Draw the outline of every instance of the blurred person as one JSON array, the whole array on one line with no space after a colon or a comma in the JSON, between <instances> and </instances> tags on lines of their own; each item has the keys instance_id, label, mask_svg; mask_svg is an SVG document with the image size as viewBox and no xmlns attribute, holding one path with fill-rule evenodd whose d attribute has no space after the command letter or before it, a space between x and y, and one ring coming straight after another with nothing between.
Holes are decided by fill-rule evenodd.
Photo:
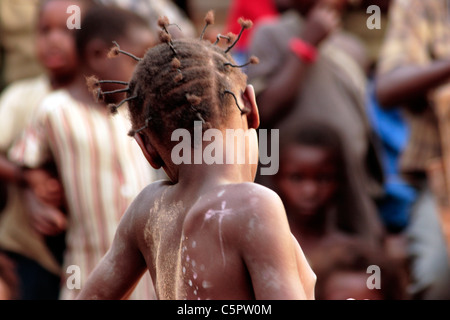
<instances>
[{"instance_id":1,"label":"blurred person","mask_svg":"<svg viewBox=\"0 0 450 320\"><path fill-rule=\"evenodd\" d=\"M409 289L414 299L450 299L450 263L439 218L436 197L432 192L427 174L428 166L431 160L442 156L442 148L438 125L438 119L433 106L434 102L429 99L429 94L439 86L447 82L450 74L450 43L446 40L450 35L448 2L436 0L424 1L393 0L390 8L388 29L377 67L376 92L380 105L387 109L400 107L408 123L410 134L409 141L400 159L400 168L403 178L414 187L417 193L417 198L413 205L407 230L408 240L408 255L410 259L412 283Z\"/></svg>"},{"instance_id":2,"label":"blurred person","mask_svg":"<svg viewBox=\"0 0 450 320\"><path fill-rule=\"evenodd\" d=\"M399 160L408 143L410 133L410 129L404 115L399 108L393 108L388 110L379 105L375 95L374 85L369 85L368 102L367 107L370 120L374 129L381 141L381 152L385 177L385 194L377 203L381 217L388 231L392 236L404 238L404 232L409 224L411 209L417 195L415 188L403 178L399 166Z\"/></svg>"},{"instance_id":3,"label":"blurred person","mask_svg":"<svg viewBox=\"0 0 450 320\"><path fill-rule=\"evenodd\" d=\"M292 232L302 246L307 257L315 252L322 242L329 241L329 238L353 237L370 247L376 248L384 246L384 237L383 228L376 212L372 210L370 197L364 191L359 180L350 172L354 169L353 160L346 149L339 134L328 126L316 121L307 123L300 121L295 127L287 128L280 136L281 143L280 150L280 166L279 171L273 178L273 188L280 196L286 209L287 215Z\"/></svg>"},{"instance_id":4,"label":"blurred person","mask_svg":"<svg viewBox=\"0 0 450 320\"><path fill-rule=\"evenodd\" d=\"M349 4L346 11L344 12L342 20L342 28L359 39L366 49L369 67L368 71L370 76L372 77L377 63L386 32L387 28L386 28L388 17L389 7L392 0L349 0ZM378 20L369 22L379 23L379 28L368 28L367 26L368 20L373 12L367 12L368 8L372 6L377 6L380 10L380 15L377 16Z\"/></svg>"},{"instance_id":5,"label":"blurred person","mask_svg":"<svg viewBox=\"0 0 450 320\"><path fill-rule=\"evenodd\" d=\"M197 36L197 32L192 21L190 19L188 15L171 0L94 0L105 5L115 5L132 11L144 18L155 33L158 31L157 20L162 16L166 16L175 24L169 27L173 38L182 37L193 37Z\"/></svg>"},{"instance_id":6,"label":"blurred person","mask_svg":"<svg viewBox=\"0 0 450 320\"><path fill-rule=\"evenodd\" d=\"M368 60L368 80L366 98L367 113L371 126L379 141L379 148L383 171L385 177L383 188L384 192L382 196L376 199L376 204L383 223L386 228L389 251L396 252L407 270L407 263L405 245L406 241L404 232L408 224L411 208L416 196L415 190L399 175L398 160L401 153L406 145L409 138L409 129L404 117L399 110L387 110L382 108L377 100L374 88L374 74L386 32L387 18L391 0L355 0L350 2L342 17L342 28L359 39L366 49ZM367 10L370 8L379 10L379 14ZM367 23L374 23L372 27Z\"/></svg>"},{"instance_id":7,"label":"blurred person","mask_svg":"<svg viewBox=\"0 0 450 320\"><path fill-rule=\"evenodd\" d=\"M2 0L0 3L0 28L1 32L0 41L0 91L13 82L23 79L34 77L40 74L44 71L40 63L35 54L35 33L36 17L39 10L39 0Z\"/></svg>"},{"instance_id":8,"label":"blurred person","mask_svg":"<svg viewBox=\"0 0 450 320\"><path fill-rule=\"evenodd\" d=\"M54 164L46 163L47 170L40 170L33 173L27 172L14 162L7 158L8 151L20 136L42 99L52 91L65 87L73 81L79 64L75 46L74 31L67 28L67 7L75 3L82 8L82 13L91 6L90 1L46 0L39 3L36 21L36 37L35 48L37 56L46 73L36 77L18 81L11 84L5 89L0 97L0 125L2 133L0 137L0 175L1 183L7 186L7 202L0 223L0 247L16 264L20 287L18 299L57 299L59 292L62 254L65 246L63 229L46 236L41 235L30 223L28 215L32 209L38 212L48 211L59 215L57 222L62 227L66 223L65 215L57 211L64 210L63 191ZM40 200L35 198L34 190L40 196ZM28 206L27 200L33 201L33 206ZM52 208L45 206L51 204Z\"/></svg>"},{"instance_id":9,"label":"blurred person","mask_svg":"<svg viewBox=\"0 0 450 320\"><path fill-rule=\"evenodd\" d=\"M318 277L316 288L316 300L409 300L406 290L405 279L401 274L401 270L395 262L380 248L369 248L359 241L352 238L330 238L320 244L318 249L315 253L311 255L309 261L316 272Z\"/></svg>"},{"instance_id":10,"label":"blurred person","mask_svg":"<svg viewBox=\"0 0 450 320\"><path fill-rule=\"evenodd\" d=\"M260 24L253 34L249 53L260 58L260 64L248 70L249 80L254 86L260 108L261 124L262 128L277 128L282 132L285 128L296 124L300 119L306 121L321 121L329 125L340 134L354 164L352 172L355 178L362 181L362 188L374 200L382 196L384 178L379 157L378 142L369 123L366 111L366 75L367 61L363 46L352 36L339 29L340 17L347 4L347 1L276 0L277 8L282 14L278 20L270 23ZM269 183L267 178L259 175L256 180L265 185ZM372 210L376 210L375 203L371 202Z\"/></svg>"},{"instance_id":11,"label":"blurred person","mask_svg":"<svg viewBox=\"0 0 450 320\"><path fill-rule=\"evenodd\" d=\"M76 275L82 288L89 274L108 249L120 219L128 205L141 188L156 178L156 173L146 162L139 149L126 135L128 128L128 120L122 112L112 118L107 105L119 103L123 98L123 89L105 99L97 102L89 91L86 82L86 77L93 75L101 79L114 79L118 81L126 81L131 77L136 61L129 57L108 58L114 40L121 48L142 56L145 51L156 43L156 35L149 29L147 21L129 11L113 7L99 5L89 10L82 20L82 28L76 31L77 52L83 64L78 68L74 82L63 89L53 92L43 100L21 138L10 152L10 157L30 170L39 169L49 160L54 161L60 174L67 204L66 249L63 261L63 271L70 266L78 266L79 274ZM155 297L150 277L145 277L129 297L133 299L151 299ZM63 273L59 299L73 299L81 288L68 286L69 274ZM41 223L46 229L42 232L49 233L56 231L62 227L54 223L56 216L42 215L34 218L35 223ZM109 83L101 87L106 90L116 90L118 85Z\"/></svg>"}]
</instances>

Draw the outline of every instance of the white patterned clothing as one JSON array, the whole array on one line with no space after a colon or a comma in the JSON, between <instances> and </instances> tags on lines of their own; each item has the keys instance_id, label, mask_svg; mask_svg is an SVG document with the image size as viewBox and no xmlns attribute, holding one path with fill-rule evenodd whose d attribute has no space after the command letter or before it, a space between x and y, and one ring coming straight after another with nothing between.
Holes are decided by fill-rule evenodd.
<instances>
[{"instance_id":1,"label":"white patterned clothing","mask_svg":"<svg viewBox=\"0 0 450 320\"><path fill-rule=\"evenodd\" d=\"M87 105L74 100L66 90L59 90L49 95L40 106L33 122L9 155L28 167L38 168L51 158L55 160L64 188L69 214L63 271L70 265L78 266L81 273L81 289L90 273L109 249L120 219L135 196L148 184L156 180L156 172L149 165L135 141L126 134L131 126L122 109L117 116L111 116L105 107L97 105ZM134 292L130 299L151 299L155 297L148 271ZM73 274L63 273L61 299L74 299L80 290L67 288L66 279Z\"/></svg>"}]
</instances>

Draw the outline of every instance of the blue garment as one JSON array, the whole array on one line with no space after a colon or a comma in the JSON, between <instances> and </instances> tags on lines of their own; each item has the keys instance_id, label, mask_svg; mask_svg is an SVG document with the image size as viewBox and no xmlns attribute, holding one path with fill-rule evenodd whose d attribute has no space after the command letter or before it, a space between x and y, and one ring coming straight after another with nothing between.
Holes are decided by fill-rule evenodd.
<instances>
[{"instance_id":1,"label":"blue garment","mask_svg":"<svg viewBox=\"0 0 450 320\"><path fill-rule=\"evenodd\" d=\"M397 108L386 110L380 107L375 95L375 90L371 84L368 91L367 111L369 119L375 132L379 137L382 143L382 148L381 153L386 181L384 187L386 195L378 204L378 208L382 219L388 230L395 232L402 231L408 224L411 207L416 197L416 190L401 178L399 170L399 159L409 139L409 128L403 117L401 111Z\"/></svg>"}]
</instances>

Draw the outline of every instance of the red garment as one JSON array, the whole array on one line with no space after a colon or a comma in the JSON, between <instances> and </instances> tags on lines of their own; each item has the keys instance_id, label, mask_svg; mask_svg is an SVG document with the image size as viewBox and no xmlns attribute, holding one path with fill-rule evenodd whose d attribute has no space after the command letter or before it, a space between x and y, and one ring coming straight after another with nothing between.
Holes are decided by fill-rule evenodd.
<instances>
[{"instance_id":1,"label":"red garment","mask_svg":"<svg viewBox=\"0 0 450 320\"><path fill-rule=\"evenodd\" d=\"M259 21L277 17L279 14L276 8L273 0L233 0L230 6L226 24L226 33L231 32L237 34L241 31L241 27L238 22L238 18L242 17L253 21L254 25ZM246 49L253 30L254 30L255 26L251 29L245 31L236 46L237 50L244 50Z\"/></svg>"}]
</instances>

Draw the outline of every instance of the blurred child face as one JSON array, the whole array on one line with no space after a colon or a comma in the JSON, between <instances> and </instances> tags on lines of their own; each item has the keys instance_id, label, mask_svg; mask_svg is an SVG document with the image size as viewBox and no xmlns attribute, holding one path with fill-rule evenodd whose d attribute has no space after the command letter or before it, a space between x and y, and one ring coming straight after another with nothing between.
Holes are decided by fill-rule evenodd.
<instances>
[{"instance_id":1,"label":"blurred child face","mask_svg":"<svg viewBox=\"0 0 450 320\"><path fill-rule=\"evenodd\" d=\"M126 36L116 40L122 50L128 52L138 57L142 58L148 49L156 44L156 40L152 32L148 29L141 27L131 27ZM123 54L119 54L118 56L112 59L105 57L107 65L98 75L100 79L112 80L129 81L131 78L137 63L134 59ZM106 85L101 87L105 91L118 89L123 87L112 85ZM123 95L117 95L116 97L112 97L112 100L119 101L123 99Z\"/></svg>"},{"instance_id":2,"label":"blurred child face","mask_svg":"<svg viewBox=\"0 0 450 320\"><path fill-rule=\"evenodd\" d=\"M70 75L75 72L77 65L77 61L74 34L74 31L67 28L67 20L69 16L66 12L68 7L73 2L61 0L59 1L52 0L44 3L39 14L39 19L37 29L37 41L36 45L38 58L51 75L55 77L62 77Z\"/></svg>"},{"instance_id":3,"label":"blurred child face","mask_svg":"<svg viewBox=\"0 0 450 320\"><path fill-rule=\"evenodd\" d=\"M368 274L364 272L350 271L337 271L327 279L327 282L324 286L321 299L326 300L345 300L349 299L362 300L366 299L373 300L382 300L383 296L381 290L375 289L369 289L367 285Z\"/></svg>"},{"instance_id":4,"label":"blurred child face","mask_svg":"<svg viewBox=\"0 0 450 320\"><path fill-rule=\"evenodd\" d=\"M280 157L280 169L276 179L277 190L285 205L288 213L303 216L311 216L323 211L333 199L336 193L338 185L338 170L333 153L326 148L302 145L292 145L287 147Z\"/></svg>"}]
</instances>

